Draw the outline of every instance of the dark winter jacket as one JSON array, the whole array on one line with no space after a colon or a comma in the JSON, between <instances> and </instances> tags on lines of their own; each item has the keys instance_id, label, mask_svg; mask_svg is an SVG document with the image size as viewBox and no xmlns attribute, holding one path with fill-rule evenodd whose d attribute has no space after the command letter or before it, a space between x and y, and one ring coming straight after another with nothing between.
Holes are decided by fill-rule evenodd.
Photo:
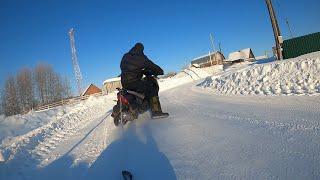
<instances>
[{"instance_id":1,"label":"dark winter jacket","mask_svg":"<svg viewBox=\"0 0 320 180\"><path fill-rule=\"evenodd\" d=\"M137 43L129 52L124 55L121 61L120 67L121 69L121 81L122 85L135 82L141 80L143 75L145 71L149 71L152 75L163 75L163 71L159 66L155 64L144 55L143 51L144 49L143 44L139 43Z\"/></svg>"}]
</instances>

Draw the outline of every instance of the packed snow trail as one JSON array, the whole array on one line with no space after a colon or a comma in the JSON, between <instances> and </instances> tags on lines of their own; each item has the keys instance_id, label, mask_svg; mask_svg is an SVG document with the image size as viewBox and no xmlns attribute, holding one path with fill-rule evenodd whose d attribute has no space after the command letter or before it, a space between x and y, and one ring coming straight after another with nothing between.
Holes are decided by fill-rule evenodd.
<instances>
[{"instance_id":1,"label":"packed snow trail","mask_svg":"<svg viewBox=\"0 0 320 180\"><path fill-rule=\"evenodd\" d=\"M110 107L100 107L90 108L85 112L77 112L80 114L70 114L67 119L57 120L56 124L59 128L50 129L53 125L49 125L17 138L21 140L8 147L4 154L12 153L11 159L4 164L0 164L0 179L61 179L121 179L121 171L125 169L133 173L135 179L320 179L320 173L320 127L319 116L320 96L282 96L278 97L258 96L216 96L203 91L196 82L188 84L162 92L160 96L164 111L169 112L171 117L165 119L151 120L148 113L141 115L139 119L125 126L125 132L121 134L120 128L115 128L109 114ZM67 124L72 119L72 126Z\"/></svg>"},{"instance_id":2,"label":"packed snow trail","mask_svg":"<svg viewBox=\"0 0 320 180\"><path fill-rule=\"evenodd\" d=\"M77 108L54 120L45 125L33 130L26 134L12 139L12 140L1 145L2 151L6 158L6 163L0 164L0 179L41 179L48 176L49 179L58 176L68 178L70 171L67 171L68 167L77 166L84 161L89 165L94 161L104 148L108 145L112 138L111 133L105 129L113 130L114 126L110 119L111 110L109 109L113 106L103 103L106 100L111 101L110 96L102 99L90 98L87 103L80 105L84 107L76 106ZM87 106L96 100L99 104ZM77 175L80 173L75 173L72 175ZM58 166L56 164L62 163Z\"/></svg>"},{"instance_id":3,"label":"packed snow trail","mask_svg":"<svg viewBox=\"0 0 320 180\"><path fill-rule=\"evenodd\" d=\"M165 109L171 112L172 117L163 122L155 122L151 129L161 152L165 153L170 160L178 179L320 179L320 144L320 112L318 108L320 104L320 97L299 97L295 96L287 97L243 96L213 96L202 91L194 86L187 85L182 87L170 90L162 95Z\"/></svg>"},{"instance_id":4,"label":"packed snow trail","mask_svg":"<svg viewBox=\"0 0 320 180\"><path fill-rule=\"evenodd\" d=\"M87 176L98 179L102 177L117 178L122 169L127 169L134 174L136 179L272 179L319 179L320 141L319 133L320 129L319 118L319 97L259 97L213 96L203 92L192 84L166 91L161 94L164 110L171 113L169 118L156 120L150 120L149 116L145 114L142 118L128 125L124 136L116 141L110 144L93 165ZM121 158L126 159L124 164L118 163Z\"/></svg>"}]
</instances>

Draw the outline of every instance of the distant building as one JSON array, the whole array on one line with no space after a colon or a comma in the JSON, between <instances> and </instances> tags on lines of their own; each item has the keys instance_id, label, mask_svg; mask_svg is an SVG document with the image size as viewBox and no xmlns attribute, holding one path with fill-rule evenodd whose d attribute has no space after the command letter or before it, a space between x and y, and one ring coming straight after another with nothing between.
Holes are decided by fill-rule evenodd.
<instances>
[{"instance_id":1,"label":"distant building","mask_svg":"<svg viewBox=\"0 0 320 180\"><path fill-rule=\"evenodd\" d=\"M206 55L199 57L196 58L191 61L191 65L195 67L204 68L202 67L207 67L215 65L221 65L223 61L225 58L223 54L221 52L217 51L213 53L210 53Z\"/></svg>"},{"instance_id":2,"label":"distant building","mask_svg":"<svg viewBox=\"0 0 320 180\"><path fill-rule=\"evenodd\" d=\"M104 90L105 91L108 93L116 91L117 88L121 88L122 87L121 82L121 78L119 77L114 78L108 79L103 82Z\"/></svg>"},{"instance_id":3,"label":"distant building","mask_svg":"<svg viewBox=\"0 0 320 180\"><path fill-rule=\"evenodd\" d=\"M251 48L246 48L248 49L245 49L235 52L230 53L228 57L229 58L224 61L226 62L236 63L238 62L251 61L255 60L255 57L253 53Z\"/></svg>"},{"instance_id":4,"label":"distant building","mask_svg":"<svg viewBox=\"0 0 320 180\"><path fill-rule=\"evenodd\" d=\"M266 55L261 55L263 56L257 56L256 55L255 60L267 59L270 58Z\"/></svg>"},{"instance_id":5,"label":"distant building","mask_svg":"<svg viewBox=\"0 0 320 180\"><path fill-rule=\"evenodd\" d=\"M98 93L100 93L103 91L101 89L96 86L92 84L90 84L85 90L82 94L82 96L91 95Z\"/></svg>"}]
</instances>

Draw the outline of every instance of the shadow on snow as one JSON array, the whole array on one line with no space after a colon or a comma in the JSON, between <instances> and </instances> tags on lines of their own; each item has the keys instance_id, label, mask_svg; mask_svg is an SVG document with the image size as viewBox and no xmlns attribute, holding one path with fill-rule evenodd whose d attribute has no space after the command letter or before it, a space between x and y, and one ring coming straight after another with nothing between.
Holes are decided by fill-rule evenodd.
<instances>
[{"instance_id":1,"label":"shadow on snow","mask_svg":"<svg viewBox=\"0 0 320 180\"><path fill-rule=\"evenodd\" d=\"M104 150L93 164L89 168L87 162L78 163L77 165L74 165L74 158L69 153L76 147L73 147L70 151L60 158L42 169L37 169L33 174L37 177L29 177L32 179L48 179L46 180L55 179L122 179L121 170L129 170L133 175L135 179L176 179L175 173L167 157L159 151L156 143L149 128L148 123L144 123L139 127L135 124L138 122L132 122L126 130ZM121 133L121 126L113 133ZM82 139L76 146L81 143ZM28 176L23 178L28 179ZM90 131L87 136L92 132Z\"/></svg>"},{"instance_id":2,"label":"shadow on snow","mask_svg":"<svg viewBox=\"0 0 320 180\"><path fill-rule=\"evenodd\" d=\"M90 168L87 174L88 180L89 178L98 179L104 177L108 179L121 179L121 170L129 170L133 174L135 179L176 179L174 171L168 159L164 154L159 151L156 143L152 136L150 129L146 123L141 129L140 136L138 136L138 132L137 130L141 127L136 127L136 121L128 126L130 126L122 135L119 139L110 144L105 151L104 151ZM144 137L143 143L138 137Z\"/></svg>"}]
</instances>

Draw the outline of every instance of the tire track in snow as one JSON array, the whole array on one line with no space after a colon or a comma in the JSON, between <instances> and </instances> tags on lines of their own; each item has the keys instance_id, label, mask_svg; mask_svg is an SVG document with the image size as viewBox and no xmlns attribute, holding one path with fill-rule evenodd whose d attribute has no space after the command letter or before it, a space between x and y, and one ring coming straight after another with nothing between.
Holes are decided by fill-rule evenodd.
<instances>
[{"instance_id":1,"label":"tire track in snow","mask_svg":"<svg viewBox=\"0 0 320 180\"><path fill-rule=\"evenodd\" d=\"M49 137L39 144L33 151L34 154L38 155L40 162L39 167L45 166L50 163L57 159L60 155L60 152L54 152L56 148L63 144L69 144L65 142L67 141L74 136L78 135L88 126L93 123L94 124L96 123L96 119L92 118L89 117L93 117L93 113L87 113L89 114L85 114L85 118L81 116L72 117L75 119L79 119L83 118L80 122L74 125L76 126L68 127L66 130L62 129L52 136ZM103 117L101 123L106 118L104 117ZM68 151L68 152L72 152L73 148ZM108 115L106 116L108 116L112 113L108 113ZM85 119L85 120L83 123L83 119ZM101 118L96 118L99 119Z\"/></svg>"},{"instance_id":2,"label":"tire track in snow","mask_svg":"<svg viewBox=\"0 0 320 180\"><path fill-rule=\"evenodd\" d=\"M74 163L75 165L81 162L85 162L90 166L113 140L112 136L116 128L115 127L113 123L113 120L111 116L110 117L111 113L109 113L106 117L101 120L96 126L89 131L85 137L84 136L80 142L69 151L70 153L74 158Z\"/></svg>"},{"instance_id":3,"label":"tire track in snow","mask_svg":"<svg viewBox=\"0 0 320 180\"><path fill-rule=\"evenodd\" d=\"M89 124L99 120L99 115L101 118L101 112L106 112L106 108L103 106L96 106L92 107L88 107L83 109L73 111L73 112L68 114L26 134L15 138L12 144L6 145L3 149L3 153L8 157L5 166L9 169L15 167L15 172L20 172L16 174L24 175L29 173L30 169L34 169L38 167L46 166L48 164L61 156L61 154L64 154L66 144L71 143L75 140L77 136L82 133L82 130L86 128Z\"/></svg>"}]
</instances>

